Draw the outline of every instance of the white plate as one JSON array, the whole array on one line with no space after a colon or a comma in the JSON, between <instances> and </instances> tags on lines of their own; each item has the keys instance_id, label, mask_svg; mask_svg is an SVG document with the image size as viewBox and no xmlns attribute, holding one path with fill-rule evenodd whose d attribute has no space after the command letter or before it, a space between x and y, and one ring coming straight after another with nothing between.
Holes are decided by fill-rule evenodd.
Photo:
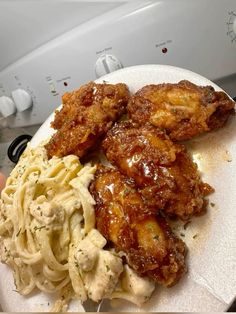
<instances>
[{"instance_id":1,"label":"white plate","mask_svg":"<svg viewBox=\"0 0 236 314\"><path fill-rule=\"evenodd\" d=\"M151 300L146 305L139 309L123 301L115 301L106 309L110 311L155 311L180 312L185 311L190 312L225 311L234 298L236 283L236 226L236 181L234 177L236 162L236 125L232 117L225 127L217 131L202 136L191 141L189 146L198 165L203 174L204 180L214 186L216 191L210 198L210 202L216 203L214 207L210 206L207 214L202 217L193 219L192 223L185 232L184 240L189 248L188 260L189 272L176 286L168 289L158 287ZM211 85L217 90L222 90L209 80L195 73L184 69L163 65L143 65L123 69L109 74L95 81L112 83L125 82L133 93L146 84L167 82L174 83L184 79L199 85ZM50 309L46 302L51 302L50 298L41 294L36 294L32 297L26 298L20 296L12 290L14 286L11 273L5 266L1 265L0 300L4 311L37 311ZM53 119L53 113L41 127L31 141L31 145L35 146L54 132L50 127L50 123ZM77 310L82 311L82 307ZM193 238L197 233L197 237Z\"/></svg>"}]
</instances>

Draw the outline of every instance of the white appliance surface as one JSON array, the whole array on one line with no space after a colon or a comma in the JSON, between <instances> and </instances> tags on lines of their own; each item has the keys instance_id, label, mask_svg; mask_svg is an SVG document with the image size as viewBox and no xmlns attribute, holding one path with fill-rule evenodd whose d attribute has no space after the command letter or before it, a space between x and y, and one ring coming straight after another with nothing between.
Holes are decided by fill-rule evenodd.
<instances>
[{"instance_id":1,"label":"white appliance surface","mask_svg":"<svg viewBox=\"0 0 236 314\"><path fill-rule=\"evenodd\" d=\"M122 4L122 3L107 2L99 1L99 3L95 1L88 1L84 2L78 1L48 1L10 0L0 0L0 41L1 45L0 54L0 71L6 67L35 49L65 32L70 30L75 27Z\"/></svg>"},{"instance_id":2,"label":"white appliance surface","mask_svg":"<svg viewBox=\"0 0 236 314\"><path fill-rule=\"evenodd\" d=\"M236 217L236 212L231 210L236 207L236 184L235 177L231 176L236 164L235 154L236 150L235 132L236 130L235 117L232 117L224 128L211 132L191 141L192 153L194 158L203 174L203 179L215 188L216 192L210 195L210 202L214 202L215 206L209 208L206 214L200 217L194 217L186 231L182 227L175 232L186 235L183 238L189 248L187 259L189 270L185 277L174 287L168 289L158 286L150 301L140 309L130 303L123 301L106 302L101 310L112 312L127 311L173 312L221 312L226 310L235 297L236 279L234 275L236 268L236 248L235 243L236 231L235 227ZM187 79L198 85L211 85L217 90L221 90L214 83L199 75L190 71L174 67L159 65L145 65L120 70L101 78L98 82L105 80L110 83L117 83L121 81L127 84L132 92L147 84L166 82L175 83L183 79ZM51 296L40 293L33 295L29 298L22 297L14 291L14 286L11 272L6 266L0 265L1 278L0 285L0 300L4 311L40 311L44 310L49 311L53 300ZM53 118L53 113L41 127L31 141L31 145L35 146L54 132L50 127L50 122ZM82 307L74 302L71 310L83 311ZM230 163L226 157L226 151L231 157Z\"/></svg>"},{"instance_id":3,"label":"white appliance surface","mask_svg":"<svg viewBox=\"0 0 236 314\"><path fill-rule=\"evenodd\" d=\"M174 1L159 0L157 1L134 1L122 4L81 24L51 40L9 66L0 72L0 108L1 106L1 96L12 97L12 92L19 88L21 95L27 96L28 101L27 106L23 103L22 107L27 109L21 112L17 112L5 119L9 127L22 127L28 125L41 124L46 118L58 105L61 101L61 95L66 92L77 88L83 83L96 78L95 72L99 76L123 67L139 64L168 64L187 68L203 75L213 81L236 73L236 0L214 1L209 0L187 1L180 0ZM31 103L29 97L23 90L31 96Z\"/></svg>"}]
</instances>

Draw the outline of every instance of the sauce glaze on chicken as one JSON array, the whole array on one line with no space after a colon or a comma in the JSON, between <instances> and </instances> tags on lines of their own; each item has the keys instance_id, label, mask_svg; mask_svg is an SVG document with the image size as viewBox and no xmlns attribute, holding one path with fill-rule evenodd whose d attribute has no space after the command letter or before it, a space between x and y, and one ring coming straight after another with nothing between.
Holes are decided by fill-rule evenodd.
<instances>
[{"instance_id":1,"label":"sauce glaze on chicken","mask_svg":"<svg viewBox=\"0 0 236 314\"><path fill-rule=\"evenodd\" d=\"M139 191L148 205L156 206L157 210L161 210L171 217L177 217L183 220L188 220L193 214L199 214L204 211L207 203L204 197L214 190L207 184L202 182L195 163L191 159L183 145L173 143L166 134L165 132L150 125L139 125L130 121L124 121L114 125L112 129L108 131L107 135L103 142L102 146L108 160L114 165L125 175L133 179Z\"/></svg>"},{"instance_id":2,"label":"sauce glaze on chicken","mask_svg":"<svg viewBox=\"0 0 236 314\"><path fill-rule=\"evenodd\" d=\"M171 286L175 284L186 271L185 258L186 249L183 241L174 235L162 215L157 213L144 202L142 196L136 191L135 186L132 181L123 175L116 169L100 166L96 172L94 180L90 188L90 190L96 202L95 208L96 214L97 228L105 238L113 244L117 251L124 251L128 263L139 275L145 275L151 278L156 282L165 286Z\"/></svg>"},{"instance_id":3,"label":"sauce glaze on chicken","mask_svg":"<svg viewBox=\"0 0 236 314\"><path fill-rule=\"evenodd\" d=\"M111 84L98 84L91 82L70 93L66 93L62 98L63 106L61 110L56 112L54 121L52 123L52 127L56 129L57 131L46 145L48 157L56 156L61 157L71 154L74 154L80 157L84 156L87 152L96 148L99 141L117 119L126 111L126 107L130 96L129 91L126 85L121 83L113 85Z\"/></svg>"},{"instance_id":4,"label":"sauce glaze on chicken","mask_svg":"<svg viewBox=\"0 0 236 314\"><path fill-rule=\"evenodd\" d=\"M137 91L128 104L128 109L129 117L134 121L142 125L148 123L165 130L172 140L177 141L190 139L205 132L222 127L226 122L231 114L234 114L234 109L235 103L223 91L215 91L213 87L209 86L198 86L186 80L175 84L168 83L153 85L147 85Z\"/></svg>"}]
</instances>

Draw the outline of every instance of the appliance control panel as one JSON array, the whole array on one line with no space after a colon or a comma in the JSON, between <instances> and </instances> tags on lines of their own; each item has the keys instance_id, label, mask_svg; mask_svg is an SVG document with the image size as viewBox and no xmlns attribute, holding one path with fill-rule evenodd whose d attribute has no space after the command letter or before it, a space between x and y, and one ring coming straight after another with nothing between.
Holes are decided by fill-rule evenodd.
<instances>
[{"instance_id":1,"label":"appliance control panel","mask_svg":"<svg viewBox=\"0 0 236 314\"><path fill-rule=\"evenodd\" d=\"M43 123L53 110L60 105L62 94L77 88L82 84L108 73L124 67L140 64L167 64L185 68L196 72L212 80L216 80L236 73L236 0L214 1L209 0L189 1L172 1L158 0L156 1L134 1L124 4L89 21L69 31L40 47L0 72L0 112L7 120L9 127L19 127Z\"/></svg>"}]
</instances>

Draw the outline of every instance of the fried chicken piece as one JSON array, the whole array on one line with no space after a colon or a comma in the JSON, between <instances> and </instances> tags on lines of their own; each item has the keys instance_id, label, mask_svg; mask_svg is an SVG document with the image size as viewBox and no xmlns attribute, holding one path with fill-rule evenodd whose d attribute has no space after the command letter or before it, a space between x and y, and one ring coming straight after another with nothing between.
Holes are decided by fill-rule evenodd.
<instances>
[{"instance_id":1,"label":"fried chicken piece","mask_svg":"<svg viewBox=\"0 0 236 314\"><path fill-rule=\"evenodd\" d=\"M60 129L64 123L68 122L69 121L74 118L74 117L78 112L79 109L81 112L93 104L94 100L93 95L96 90L96 85L94 82L90 82L84 85L83 85L77 90L70 92L66 92L62 97L62 106L61 110L56 110L54 120L51 124L51 126L55 129ZM100 90L100 96L102 96L102 90Z\"/></svg>"},{"instance_id":2,"label":"fried chicken piece","mask_svg":"<svg viewBox=\"0 0 236 314\"><path fill-rule=\"evenodd\" d=\"M96 172L95 179L90 187L90 190L96 202L95 208L97 228L104 237L113 244L117 251L125 252L127 263L140 275L148 276L164 286L171 286L175 284L186 271L185 260L186 247L183 241L174 235L164 218L159 214L154 214L143 201L141 195L135 190L135 186L130 179L122 175L118 170L101 166Z\"/></svg>"},{"instance_id":3,"label":"fried chicken piece","mask_svg":"<svg viewBox=\"0 0 236 314\"><path fill-rule=\"evenodd\" d=\"M188 81L181 81L177 84L170 84L148 85L140 89L131 99L128 105L128 112L131 119L140 124L143 124L148 122L157 127L165 129L170 138L175 141L189 139L204 132L222 127L226 122L229 116L235 112L234 107L235 103L223 92L216 92L212 86L198 86Z\"/></svg>"},{"instance_id":4,"label":"fried chicken piece","mask_svg":"<svg viewBox=\"0 0 236 314\"><path fill-rule=\"evenodd\" d=\"M81 87L79 90L70 93L66 93L63 97L63 106L61 110L56 112L55 119L52 125L57 131L46 145L47 154L49 158L53 156L63 157L64 155L74 154L80 157L84 156L88 150L95 148L98 141L108 130L117 119L125 112L129 97L129 90L125 84L98 84L91 82Z\"/></svg>"},{"instance_id":5,"label":"fried chicken piece","mask_svg":"<svg viewBox=\"0 0 236 314\"><path fill-rule=\"evenodd\" d=\"M148 204L162 210L170 217L178 217L184 221L188 220L194 214L198 214L204 211L207 203L203 197L213 191L209 185L202 182L195 163L194 164L183 145L173 143L166 134L165 132L150 125L139 125L130 121L125 121L116 124L108 132L103 142L102 146L108 160L114 165L125 175L133 179L138 189Z\"/></svg>"}]
</instances>

